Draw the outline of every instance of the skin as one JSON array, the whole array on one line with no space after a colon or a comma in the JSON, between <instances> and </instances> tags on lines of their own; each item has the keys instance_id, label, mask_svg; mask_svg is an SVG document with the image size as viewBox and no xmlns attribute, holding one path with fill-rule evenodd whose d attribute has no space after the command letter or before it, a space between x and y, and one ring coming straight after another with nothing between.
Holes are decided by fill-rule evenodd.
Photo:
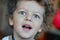
<instances>
[{"instance_id":1,"label":"skin","mask_svg":"<svg viewBox=\"0 0 60 40\"><path fill-rule=\"evenodd\" d=\"M45 11L43 6L39 5L37 2L33 1L19 1L17 4L17 8L16 9L13 13L13 19L10 18L9 21L10 25L14 25L14 36L15 40L34 40L34 38L37 32L42 29L41 26L43 22L43 15ZM23 30L22 26L23 24L27 24L31 26L33 28L30 30ZM23 10L23 14L22 12Z\"/></svg>"}]
</instances>

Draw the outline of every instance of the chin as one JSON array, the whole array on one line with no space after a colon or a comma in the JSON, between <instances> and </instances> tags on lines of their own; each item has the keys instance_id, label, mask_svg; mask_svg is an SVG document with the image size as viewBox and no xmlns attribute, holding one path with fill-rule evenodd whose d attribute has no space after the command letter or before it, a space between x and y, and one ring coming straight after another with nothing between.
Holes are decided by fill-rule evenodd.
<instances>
[{"instance_id":1,"label":"chin","mask_svg":"<svg viewBox=\"0 0 60 40\"><path fill-rule=\"evenodd\" d=\"M33 35L29 33L23 33L19 35L21 36L19 37L26 38L31 38Z\"/></svg>"},{"instance_id":2,"label":"chin","mask_svg":"<svg viewBox=\"0 0 60 40\"><path fill-rule=\"evenodd\" d=\"M21 37L27 39L32 37L33 36L25 35L21 35Z\"/></svg>"}]
</instances>

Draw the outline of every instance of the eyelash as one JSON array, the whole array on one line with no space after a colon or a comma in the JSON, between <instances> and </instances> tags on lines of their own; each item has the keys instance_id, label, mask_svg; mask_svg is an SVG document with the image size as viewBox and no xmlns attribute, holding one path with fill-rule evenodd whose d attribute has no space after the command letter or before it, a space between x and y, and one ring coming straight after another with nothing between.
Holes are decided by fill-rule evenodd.
<instances>
[{"instance_id":1,"label":"eyelash","mask_svg":"<svg viewBox=\"0 0 60 40\"><path fill-rule=\"evenodd\" d=\"M20 11L19 14L24 15L25 15L25 12L24 11Z\"/></svg>"},{"instance_id":2,"label":"eyelash","mask_svg":"<svg viewBox=\"0 0 60 40\"><path fill-rule=\"evenodd\" d=\"M22 11L19 11L18 14L25 15L26 15L26 12ZM37 18L40 19L40 16L36 14L32 15L37 19Z\"/></svg>"},{"instance_id":3,"label":"eyelash","mask_svg":"<svg viewBox=\"0 0 60 40\"><path fill-rule=\"evenodd\" d=\"M39 18L40 20L40 16L36 14L34 14L35 19L36 18Z\"/></svg>"}]
</instances>

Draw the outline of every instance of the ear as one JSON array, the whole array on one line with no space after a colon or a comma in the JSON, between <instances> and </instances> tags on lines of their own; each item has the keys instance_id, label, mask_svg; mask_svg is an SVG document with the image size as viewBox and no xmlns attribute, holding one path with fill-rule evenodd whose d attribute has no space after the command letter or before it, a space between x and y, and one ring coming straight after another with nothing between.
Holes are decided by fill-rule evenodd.
<instances>
[{"instance_id":1,"label":"ear","mask_svg":"<svg viewBox=\"0 0 60 40\"><path fill-rule=\"evenodd\" d=\"M10 16L9 19L9 25L12 26L13 26L13 16Z\"/></svg>"}]
</instances>

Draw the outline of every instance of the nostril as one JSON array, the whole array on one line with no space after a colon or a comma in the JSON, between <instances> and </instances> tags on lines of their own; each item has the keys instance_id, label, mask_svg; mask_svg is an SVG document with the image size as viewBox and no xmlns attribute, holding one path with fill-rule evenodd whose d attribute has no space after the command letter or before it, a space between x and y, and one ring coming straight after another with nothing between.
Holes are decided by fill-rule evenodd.
<instances>
[{"instance_id":1,"label":"nostril","mask_svg":"<svg viewBox=\"0 0 60 40\"><path fill-rule=\"evenodd\" d=\"M26 19L26 21L31 21L31 19Z\"/></svg>"}]
</instances>

